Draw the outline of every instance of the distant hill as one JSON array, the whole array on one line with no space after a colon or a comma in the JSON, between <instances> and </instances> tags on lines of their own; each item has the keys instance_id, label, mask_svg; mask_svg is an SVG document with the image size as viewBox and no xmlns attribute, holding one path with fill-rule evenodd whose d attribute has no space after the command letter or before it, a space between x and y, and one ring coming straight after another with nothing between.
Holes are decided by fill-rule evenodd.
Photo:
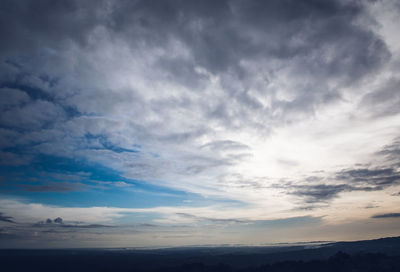
<instances>
[{"instance_id":1,"label":"distant hill","mask_svg":"<svg viewBox=\"0 0 400 272\"><path fill-rule=\"evenodd\" d=\"M187 247L147 250L129 249L70 249L48 250L0 250L0 270L5 272L24 271L58 271L62 272L69 271L77 272L82 271L103 271L228 271L376 271L400 271L400 237L382 238L382 239L348 242L340 242L321 244L311 244L287 246L261 247Z\"/></svg>"}]
</instances>

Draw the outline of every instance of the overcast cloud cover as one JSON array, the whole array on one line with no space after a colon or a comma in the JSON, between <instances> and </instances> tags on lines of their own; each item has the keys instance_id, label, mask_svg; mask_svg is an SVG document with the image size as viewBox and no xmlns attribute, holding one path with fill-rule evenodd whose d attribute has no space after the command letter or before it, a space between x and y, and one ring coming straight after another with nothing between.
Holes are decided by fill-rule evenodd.
<instances>
[{"instance_id":1,"label":"overcast cloud cover","mask_svg":"<svg viewBox=\"0 0 400 272\"><path fill-rule=\"evenodd\" d=\"M316 240L349 240L398 235L400 196L400 40L397 33L400 26L400 4L395 0L359 1L319 0L225 1L125 1L111 0L89 1L5 0L0 3L0 199L0 238L2 247L147 246L219 243L248 244Z\"/></svg>"}]
</instances>

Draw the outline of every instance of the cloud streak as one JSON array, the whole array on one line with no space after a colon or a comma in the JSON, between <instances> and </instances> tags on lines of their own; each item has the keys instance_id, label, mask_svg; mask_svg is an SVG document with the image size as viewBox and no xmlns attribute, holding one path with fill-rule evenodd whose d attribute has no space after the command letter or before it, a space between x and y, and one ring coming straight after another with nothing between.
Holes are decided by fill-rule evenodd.
<instances>
[{"instance_id":1,"label":"cloud streak","mask_svg":"<svg viewBox=\"0 0 400 272\"><path fill-rule=\"evenodd\" d=\"M400 217L400 213L387 213L385 214L378 214L371 217L372 218L380 219L381 218L398 218Z\"/></svg>"},{"instance_id":2,"label":"cloud streak","mask_svg":"<svg viewBox=\"0 0 400 272\"><path fill-rule=\"evenodd\" d=\"M16 223L11 219L14 219L10 216L3 215L3 213L0 213L0 221L11 223Z\"/></svg>"}]
</instances>

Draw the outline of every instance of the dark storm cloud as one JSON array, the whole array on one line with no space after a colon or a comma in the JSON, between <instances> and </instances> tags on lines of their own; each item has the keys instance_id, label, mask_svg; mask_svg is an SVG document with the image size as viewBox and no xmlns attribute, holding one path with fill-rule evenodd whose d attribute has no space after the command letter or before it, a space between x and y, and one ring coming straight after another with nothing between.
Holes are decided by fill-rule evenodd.
<instances>
[{"instance_id":1,"label":"dark storm cloud","mask_svg":"<svg viewBox=\"0 0 400 272\"><path fill-rule=\"evenodd\" d=\"M389 56L388 50L379 37L355 22L366 13L358 2L326 1L217 1L45 1L27 1L2 1L1 32L7 38L0 49L7 57L43 50L66 52L75 45L83 49L92 37L104 33L125 41L133 52L144 46L154 49L162 48L166 45L176 44L189 53L184 59L178 54L166 54L159 57L160 68L170 81L185 85L191 89L204 80L204 75L196 70L199 66L219 76L230 100L218 99L211 106L208 100L193 101L187 97L184 108L194 104L201 109L205 117L213 119L226 128L252 127L267 130L271 124L265 118L277 119L274 124L291 119L297 113L313 113L315 105L329 103L340 98L340 93L326 86L325 82L332 80L340 82L349 80L353 82L378 68ZM288 76L305 77L303 86L298 86L293 101L283 101L276 97L274 88L266 90L272 97L273 104L267 108L248 90L254 82L257 73L244 66L243 61L257 70L257 63L267 64L278 59L279 66L290 67ZM58 103L36 98L29 103L17 104L2 113L0 122L6 126L38 129L50 120L61 122L66 114ZM159 102L153 101L147 107L140 95L127 97L120 93L111 93L107 90L96 90L95 95L90 93L76 95L74 108L81 112L89 113L114 111L125 101L134 101L145 112L150 109L165 116L163 109L171 107L170 98ZM143 134L143 138L175 143L202 136L206 131L202 125L196 130L180 131L157 136L145 125L135 131L138 136ZM37 63L15 64L14 80L19 81L32 71L26 67ZM268 83L274 76L275 67L267 65L267 70L260 71L265 79L263 89L268 88ZM50 90L48 77L37 76ZM49 53L42 53L42 58L53 59L57 57ZM16 99L24 99L14 91Z\"/></svg>"},{"instance_id":2,"label":"dark storm cloud","mask_svg":"<svg viewBox=\"0 0 400 272\"><path fill-rule=\"evenodd\" d=\"M224 87L230 92L230 96L236 106L234 110L223 101L209 109L209 117L221 121L223 125L232 127L249 125L257 127L266 126L262 122L254 121L252 116L256 108L266 117L277 111L263 107L257 99L248 95L246 91L253 75L240 65L241 60L260 62L277 59L293 67L292 73L297 76L314 74L313 80L321 84L306 84L303 89L297 87L298 96L291 102L274 99L273 108L283 110L283 116L277 115L279 119L292 112L313 112L314 105L326 103L341 98L339 93L324 86L324 82L329 79L357 81L356 79L377 68L389 55L384 43L371 32L351 23L363 14L363 8L354 2L346 5L335 1L327 1L323 3L315 1L254 1L250 3L237 1L222 1L217 4L205 1L200 3L166 1L162 3L145 1L132 4L132 7L118 6L115 10L116 23L115 30L125 34L124 29L134 37L140 33L146 33L141 36L149 45L159 44L159 39L166 40L173 38L180 41L190 50L193 64L201 66L214 73L221 74ZM182 78L182 73L178 72L172 78ZM266 82L269 71L265 71ZM168 69L172 74L176 69ZM137 26L132 31L131 25ZM324 57L332 54L329 58Z\"/></svg>"},{"instance_id":3,"label":"dark storm cloud","mask_svg":"<svg viewBox=\"0 0 400 272\"><path fill-rule=\"evenodd\" d=\"M345 3L338 1L275 1L200 1L83 1L7 1L3 2L2 31L8 38L1 49L5 52L11 51L26 52L28 43L32 49L36 44L43 48L54 48L72 41L83 45L97 27L102 27L129 42L133 48L144 41L148 47L158 47L171 40L179 41L189 49L192 57L188 60L177 59L172 56L161 57L160 62L168 65L166 70L177 80L184 78L198 78L195 69L196 64L214 73L233 72L245 81L248 76L246 69L240 66L240 60L267 60L276 58L286 60L292 60L296 57L307 57L298 61L300 66L308 64L307 68L323 77L341 76L354 80L377 67L387 57L388 52L383 42L373 33L354 23L363 14L363 8L357 1ZM245 105L254 107L256 102L242 92L234 93L235 98ZM327 54L328 47L335 55L328 59L323 56L319 57L315 54ZM197 80L190 80L189 85Z\"/></svg>"},{"instance_id":4,"label":"dark storm cloud","mask_svg":"<svg viewBox=\"0 0 400 272\"><path fill-rule=\"evenodd\" d=\"M16 223L12 220L13 218L14 217L4 215L4 214L0 212L0 221L11 223Z\"/></svg>"},{"instance_id":5,"label":"dark storm cloud","mask_svg":"<svg viewBox=\"0 0 400 272\"><path fill-rule=\"evenodd\" d=\"M88 32L99 23L100 12L104 7L100 1L80 1L58 0L54 1L48 0L30 1L32 0L19 1L5 0L0 5L0 33L8 38L3 41L0 46L0 57L7 57L7 54L35 54L42 49L51 47L58 48L72 41L82 44L86 42ZM98 4L98 9L93 7Z\"/></svg>"},{"instance_id":6,"label":"dark storm cloud","mask_svg":"<svg viewBox=\"0 0 400 272\"><path fill-rule=\"evenodd\" d=\"M387 213L385 214L378 214L371 217L371 218L375 218L379 219L380 218L400 218L400 213Z\"/></svg>"},{"instance_id":7,"label":"dark storm cloud","mask_svg":"<svg viewBox=\"0 0 400 272\"><path fill-rule=\"evenodd\" d=\"M270 57L287 59L300 55L308 55L313 49L311 43L315 47L321 47L330 43L343 42L343 50L335 50L345 56L351 51L356 56L351 56L350 66L353 77L378 62L380 55L374 56L377 51L385 50L383 44L371 33L350 23L363 13L362 7L355 2L344 3L339 1L254 1L250 2L242 1L175 1L139 1L135 2L116 2L112 16L114 20L111 26L113 30L124 34L131 33L133 39L140 34L149 45L158 45L172 36L180 40L191 48L194 57L193 61L213 72L225 71L233 67L239 69L238 63L241 59ZM340 73L341 59L337 58L333 63L327 63L331 72ZM359 53L353 49L358 46L366 48ZM295 42L294 38L298 38L305 43ZM252 33L259 34L259 38L251 36ZM374 48L368 49L366 43ZM324 65L322 58L319 64ZM238 71L244 75L246 71ZM311 28L306 31L306 26Z\"/></svg>"}]
</instances>

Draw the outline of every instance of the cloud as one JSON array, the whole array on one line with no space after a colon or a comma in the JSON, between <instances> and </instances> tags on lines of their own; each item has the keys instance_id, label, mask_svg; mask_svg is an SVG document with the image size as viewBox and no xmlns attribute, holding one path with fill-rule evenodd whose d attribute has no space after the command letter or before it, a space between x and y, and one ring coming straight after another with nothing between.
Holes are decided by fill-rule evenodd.
<instances>
[{"instance_id":1,"label":"cloud","mask_svg":"<svg viewBox=\"0 0 400 272\"><path fill-rule=\"evenodd\" d=\"M365 95L359 105L367 110L372 114L379 117L394 115L400 113L397 106L400 102L400 96L398 91L398 87L400 82L400 78L393 78L385 82L385 86L380 86L380 88L369 93Z\"/></svg>"},{"instance_id":2,"label":"cloud","mask_svg":"<svg viewBox=\"0 0 400 272\"><path fill-rule=\"evenodd\" d=\"M392 168L374 169L369 169L365 168L363 169L359 169L343 170L337 174L337 178L341 180L345 180L350 181L356 183L362 183L374 185L379 186L386 186L396 184L400 181L400 173L396 169Z\"/></svg>"},{"instance_id":3,"label":"cloud","mask_svg":"<svg viewBox=\"0 0 400 272\"><path fill-rule=\"evenodd\" d=\"M84 229L97 228L112 228L116 226L105 225L99 224L91 224L87 225L83 224L76 225L68 224L64 224L60 226L63 228L80 228Z\"/></svg>"},{"instance_id":4,"label":"cloud","mask_svg":"<svg viewBox=\"0 0 400 272\"><path fill-rule=\"evenodd\" d=\"M61 227L68 225L76 225L77 227L81 225L103 225L114 226L122 218L130 214L147 214L153 216L150 218L159 219L164 223L170 224L179 223L184 219L190 219L190 221L204 220L210 222L245 223L259 217L263 214L263 211L256 208L250 209L240 206L232 209L229 218L225 211L225 207L230 207L228 204L222 205L195 207L189 206L180 206L176 207L170 206L162 206L147 208L129 208L107 207L67 207L46 205L35 203L25 203L18 200L8 199L4 199L0 201L2 209L8 213L13 215L20 222L38 222L34 224L40 227L50 226ZM264 215L263 219L270 219L274 217ZM144 222L153 225L155 221Z\"/></svg>"},{"instance_id":5,"label":"cloud","mask_svg":"<svg viewBox=\"0 0 400 272\"><path fill-rule=\"evenodd\" d=\"M39 222L35 224L32 225L32 227L39 228L47 227L51 227L52 229L57 228L76 229L87 229L106 228L114 228L115 226L106 225L100 224L67 224L61 223L53 224L53 222L47 220L50 220L48 219L44 222Z\"/></svg>"},{"instance_id":6,"label":"cloud","mask_svg":"<svg viewBox=\"0 0 400 272\"><path fill-rule=\"evenodd\" d=\"M30 99L28 95L24 92L17 89L5 88L0 88L0 100L1 98L0 106L0 110L3 111L7 110L9 108L23 104L29 102Z\"/></svg>"},{"instance_id":7,"label":"cloud","mask_svg":"<svg viewBox=\"0 0 400 272\"><path fill-rule=\"evenodd\" d=\"M12 219L14 218L10 216L8 216L2 215L4 214L0 212L0 221L11 223L15 223Z\"/></svg>"},{"instance_id":8,"label":"cloud","mask_svg":"<svg viewBox=\"0 0 400 272\"><path fill-rule=\"evenodd\" d=\"M17 154L10 152L4 152L0 151L0 161L2 165L14 166L27 165L31 162L33 158L31 155L27 154Z\"/></svg>"},{"instance_id":9,"label":"cloud","mask_svg":"<svg viewBox=\"0 0 400 272\"><path fill-rule=\"evenodd\" d=\"M330 0L326 1L179 1L44 1L3 1L0 5L0 35L7 38L0 47L0 163L5 166L8 180L0 184L3 193L13 186L15 194L37 196L42 193L99 191L114 186L127 193L132 180L178 190L210 200L240 203L245 208L235 210L229 218L210 204L200 209L155 207L141 211L162 215L164 222L180 221L187 214L209 222L286 217L316 211L296 209L300 204L304 207L318 206L329 214L334 209L334 201L362 191L364 203L371 203L372 194L387 192L399 184L398 109L399 48L396 38L397 20L386 20L393 3ZM102 225L137 209L107 208L73 209L35 204L31 206L18 203L30 211L40 210L29 222L62 216L66 222L53 224L66 226L68 221L80 220L88 225ZM45 158L67 158L116 171L122 178L117 180L95 178L93 174L75 173L60 166L52 173L44 174ZM40 182L30 183L11 178L10 170L26 165ZM85 218L85 212L92 213L90 218ZM133 208L138 203L132 199Z\"/></svg>"},{"instance_id":10,"label":"cloud","mask_svg":"<svg viewBox=\"0 0 400 272\"><path fill-rule=\"evenodd\" d=\"M384 146L378 153L378 154L386 156L388 158L396 163L400 164L400 138L396 137L390 144Z\"/></svg>"},{"instance_id":11,"label":"cloud","mask_svg":"<svg viewBox=\"0 0 400 272\"><path fill-rule=\"evenodd\" d=\"M88 180L91 182L100 185L98 186L103 186L102 188L108 188L104 186L113 186L122 188L125 187L130 187L134 186L133 184L125 182L126 181L104 181L92 180ZM92 186L95 187L97 186Z\"/></svg>"},{"instance_id":12,"label":"cloud","mask_svg":"<svg viewBox=\"0 0 400 272\"><path fill-rule=\"evenodd\" d=\"M65 113L63 108L56 104L45 100L38 99L36 100L32 100L27 103L21 104L22 105L15 104L14 107L7 107L2 110L2 114L0 118L0 125L11 128L31 130L33 129L37 129L50 124L57 121L65 120ZM15 90L12 92L20 92L22 91ZM25 92L25 97L29 96Z\"/></svg>"},{"instance_id":13,"label":"cloud","mask_svg":"<svg viewBox=\"0 0 400 272\"><path fill-rule=\"evenodd\" d=\"M82 222L66 223L64 221L61 217L58 217L53 220L49 218L43 221L40 221L30 226L37 228L37 227L41 228L46 227L51 227L52 229L57 228L61 228L82 229L103 228L115 227L115 226L100 224L86 224Z\"/></svg>"},{"instance_id":14,"label":"cloud","mask_svg":"<svg viewBox=\"0 0 400 272\"><path fill-rule=\"evenodd\" d=\"M82 3L75 1L66 2L60 1L59 2L45 1L38 3L33 3L29 1L24 1L17 4L10 1L2 3L1 22L3 34L8 34L10 38L0 48L2 54L10 54L22 51L28 53L33 53L35 49L51 44L57 46L67 43L69 39L83 43L86 39L84 35L95 26L96 11L89 7L95 2ZM34 14L42 14L39 17ZM50 23L53 27L47 27Z\"/></svg>"},{"instance_id":15,"label":"cloud","mask_svg":"<svg viewBox=\"0 0 400 272\"><path fill-rule=\"evenodd\" d=\"M308 203L328 202L333 199L339 197L341 193L348 192L364 191L365 192L381 191L392 186L399 185L400 179L400 174L396 167L376 168L362 168L358 167L353 169L343 169L333 173L326 173L324 177L312 176L301 179L296 182L289 182L285 184L276 184L272 186L275 188L281 188L286 192L302 198Z\"/></svg>"},{"instance_id":16,"label":"cloud","mask_svg":"<svg viewBox=\"0 0 400 272\"><path fill-rule=\"evenodd\" d=\"M384 218L398 218L400 217L400 213L387 213L383 214L380 214L374 215L370 218L377 218L375 219Z\"/></svg>"},{"instance_id":17,"label":"cloud","mask_svg":"<svg viewBox=\"0 0 400 272\"><path fill-rule=\"evenodd\" d=\"M234 77L230 73L240 77L242 82L251 82L256 75L239 61L244 60L251 65L263 60L277 59L280 63L293 62L293 70L287 73L302 73L305 67L325 78L346 77L355 79L357 74L361 75L378 67L387 54L384 44L376 35L359 25L347 23L356 20L363 15L363 7L354 3L344 4L338 1L332 1L323 6L310 1L299 3L295 1L284 2L274 1L266 3L259 1L250 5L235 1L225 1L218 5L209 1L199 4L192 2L184 4L168 1L164 2L165 9L159 9L158 4L142 1L135 3L107 2L82 4L74 1L69 5L49 5L45 8L38 4L23 3L19 5L9 4L8 10L16 15L9 18L8 29L22 30L26 26L28 35L22 31L12 31L15 35L10 39L14 44L9 47L15 49L28 37L57 50L57 43L68 47L66 40L82 45L84 37L92 37L96 39L98 35L114 35L127 43L132 50L140 50L139 41L145 43L150 49L155 48L162 42L167 41L167 45L174 48L174 54L162 54L155 64L169 63L167 69L161 65L162 70L171 72L170 79L179 83L183 72L178 69L183 63L187 64L186 74L194 79L201 78L207 81L207 76L199 72L199 66L204 70L221 76L224 89L227 93L220 98L232 97L230 104L223 100L210 109L206 108L207 99L196 101L189 94L186 99L169 97L152 101L159 111L169 110L174 105L184 108L180 100L200 105L209 118L217 118L220 125L245 126L252 123L257 126L263 126L263 122L259 122L251 118L253 111L259 109L256 116L265 115L270 118L272 112L285 111L309 111L314 103L326 103L330 98L339 97L334 91L324 88L310 92L299 90L299 94L291 101L281 100L276 97L271 97L276 103L271 104L275 109L268 109L259 100L258 95L247 91L242 91L227 82ZM120 92L109 97L105 92L106 100L92 94L78 94L76 98L84 98L82 106L90 107L89 98L93 98L101 108L113 110L117 105L133 99L148 102L140 94ZM189 136L190 132L180 132L163 136L164 140L175 139L175 141ZM66 25L84 24L78 28L80 33L72 32ZM33 15L31 10L40 9L44 16L40 19ZM42 28L49 19L56 21L51 29ZM316 57L321 54L339 54L326 59ZM104 27L105 33L96 33L95 26ZM102 5L109 5L108 12L101 12ZM160 23L161 18L168 19L168 24ZM35 21L36 28L31 29L30 21ZM24 21L12 19L24 16ZM364 46L366 50L353 50ZM52 31L62 36L56 38ZM339 63L344 57L349 61ZM104 91L96 90L97 94ZM228 107L231 103L235 108Z\"/></svg>"},{"instance_id":18,"label":"cloud","mask_svg":"<svg viewBox=\"0 0 400 272\"><path fill-rule=\"evenodd\" d=\"M147 180L168 179L167 183L183 187L176 180L184 180L186 175L202 175L207 172L224 172L252 156L252 147L243 141L229 138L229 133L238 129L251 133L260 132L268 134L276 127L313 113L319 105L329 104L341 99L340 89L343 82L354 82L380 67L389 56L385 43L372 31L357 21L366 16L363 6L355 2L330 1L322 5L311 1L267 2L257 1L251 4L234 1L196 3L192 0L184 4L166 0L162 8L153 2L141 1L133 3L106 1L81 3L73 1L67 4L21 2L18 6L12 3L4 3L9 22L3 31L12 33L8 42L1 48L7 59L3 67L17 79L18 87L9 80L3 82L5 92L14 94L16 100L3 113L3 125L16 130L22 128L28 131L16 142L35 143L34 152L65 156L83 156L92 160L102 156L104 165L113 160L113 167L126 172L128 177ZM142 145L140 154L124 154L129 150L136 150L133 145ZM16 56L21 52L30 56L26 62L20 62ZM30 53L33 48L42 48L43 53L40 57ZM120 77L128 74L135 84ZM36 17L34 10L40 10L41 18ZM44 28L51 19L52 28ZM44 58L48 60L35 71ZM26 40L32 41L28 51ZM223 132L215 137L220 126ZM134 121L127 116L136 116ZM159 158L151 157L156 152Z\"/></svg>"},{"instance_id":19,"label":"cloud","mask_svg":"<svg viewBox=\"0 0 400 272\"><path fill-rule=\"evenodd\" d=\"M24 238L26 238L19 235L13 234L15 233L11 233L6 229L0 228L0 239L4 241L5 240L11 239L11 240Z\"/></svg>"},{"instance_id":20,"label":"cloud","mask_svg":"<svg viewBox=\"0 0 400 272\"><path fill-rule=\"evenodd\" d=\"M29 192L68 192L81 191L86 190L87 186L81 183L63 182L48 182L44 184L30 185L20 185L19 187L23 190L25 190Z\"/></svg>"},{"instance_id":21,"label":"cloud","mask_svg":"<svg viewBox=\"0 0 400 272\"><path fill-rule=\"evenodd\" d=\"M221 141L215 141L207 143L201 146L201 148L204 148L218 151L219 150L229 150L227 151L234 150L244 150L249 149L249 146L246 145L239 142L228 140L223 140Z\"/></svg>"},{"instance_id":22,"label":"cloud","mask_svg":"<svg viewBox=\"0 0 400 272\"><path fill-rule=\"evenodd\" d=\"M339 193L353 190L354 188L346 184L331 185L321 184L315 185L304 185L292 186L295 188L293 194L305 198L307 203L312 203L329 201L333 198L337 197Z\"/></svg>"},{"instance_id":23,"label":"cloud","mask_svg":"<svg viewBox=\"0 0 400 272\"><path fill-rule=\"evenodd\" d=\"M244 220L232 218L216 218L200 217L192 214L184 213L175 213L179 216L186 218L192 219L196 221L209 221L215 223L246 223L250 222L248 220Z\"/></svg>"}]
</instances>

